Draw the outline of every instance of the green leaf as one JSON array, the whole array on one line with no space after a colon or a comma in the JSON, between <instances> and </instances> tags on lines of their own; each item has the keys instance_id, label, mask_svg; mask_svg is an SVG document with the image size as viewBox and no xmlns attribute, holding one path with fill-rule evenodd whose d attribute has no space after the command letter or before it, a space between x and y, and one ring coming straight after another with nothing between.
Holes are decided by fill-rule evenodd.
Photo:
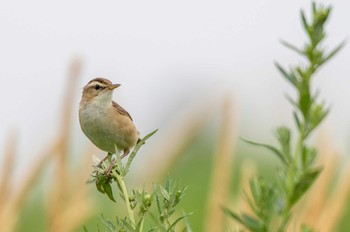
<instances>
[{"instance_id":1,"label":"green leaf","mask_svg":"<svg viewBox=\"0 0 350 232\"><path fill-rule=\"evenodd\" d=\"M346 41L341 42L336 48L335 48L325 57L324 57L319 65L320 66L327 62L328 61L332 58L346 45Z\"/></svg>"},{"instance_id":2,"label":"green leaf","mask_svg":"<svg viewBox=\"0 0 350 232\"><path fill-rule=\"evenodd\" d=\"M251 216L247 214L242 214L241 216L242 220L244 223L244 225L252 231L254 232L258 232L267 231L263 224L256 219Z\"/></svg>"},{"instance_id":3,"label":"green leaf","mask_svg":"<svg viewBox=\"0 0 350 232\"><path fill-rule=\"evenodd\" d=\"M84 232L88 232L88 230L86 226L84 224L83 228Z\"/></svg>"},{"instance_id":4,"label":"green leaf","mask_svg":"<svg viewBox=\"0 0 350 232\"><path fill-rule=\"evenodd\" d=\"M192 232L192 230L189 222L188 217L185 217L185 222L186 228L185 226L184 231L188 232Z\"/></svg>"},{"instance_id":5,"label":"green leaf","mask_svg":"<svg viewBox=\"0 0 350 232\"><path fill-rule=\"evenodd\" d=\"M325 109L323 105L314 103L311 108L310 113L310 119L309 117L310 124L306 131L305 135L304 139L305 138L319 125L328 114L329 113L329 109Z\"/></svg>"},{"instance_id":6,"label":"green leaf","mask_svg":"<svg viewBox=\"0 0 350 232\"><path fill-rule=\"evenodd\" d=\"M223 212L227 215L231 217L233 219L237 221L243 225L244 225L244 222L239 214L236 213L225 207L222 207Z\"/></svg>"},{"instance_id":7,"label":"green leaf","mask_svg":"<svg viewBox=\"0 0 350 232\"><path fill-rule=\"evenodd\" d=\"M286 47L290 49L303 56L305 55L303 51L299 49L295 46L284 40L280 40L281 43Z\"/></svg>"},{"instance_id":8,"label":"green leaf","mask_svg":"<svg viewBox=\"0 0 350 232\"><path fill-rule=\"evenodd\" d=\"M168 200L169 202L170 200L170 196L167 190L160 185L159 188L164 199Z\"/></svg>"},{"instance_id":9,"label":"green leaf","mask_svg":"<svg viewBox=\"0 0 350 232\"><path fill-rule=\"evenodd\" d=\"M249 215L244 213L240 215L234 212L227 208L223 207L222 209L224 213L240 223L251 231L254 232L263 232L267 231L263 224L256 219Z\"/></svg>"},{"instance_id":10,"label":"green leaf","mask_svg":"<svg viewBox=\"0 0 350 232\"><path fill-rule=\"evenodd\" d=\"M138 151L148 138L149 138L155 134L158 130L159 129L157 129L153 131L147 135L140 141L137 143L129 157L126 165L125 166L125 174L129 171L130 167L131 164Z\"/></svg>"},{"instance_id":11,"label":"green leaf","mask_svg":"<svg viewBox=\"0 0 350 232\"><path fill-rule=\"evenodd\" d=\"M259 214L259 210L260 210L258 205L256 205L254 199L251 198L247 191L243 191L243 196L247 202L250 208L251 208L255 215L258 215ZM250 191L252 191L251 188Z\"/></svg>"},{"instance_id":12,"label":"green leaf","mask_svg":"<svg viewBox=\"0 0 350 232\"><path fill-rule=\"evenodd\" d=\"M124 222L124 226L129 230L127 231L134 232L141 232L138 230L134 229L134 227L129 223L125 221Z\"/></svg>"},{"instance_id":13,"label":"green leaf","mask_svg":"<svg viewBox=\"0 0 350 232\"><path fill-rule=\"evenodd\" d=\"M287 161L279 149L276 148L271 145L266 144L258 143L251 141L241 138L241 139L247 143L257 146L263 147L271 151L281 160L283 164L288 164Z\"/></svg>"},{"instance_id":14,"label":"green leaf","mask_svg":"<svg viewBox=\"0 0 350 232\"><path fill-rule=\"evenodd\" d=\"M159 196L157 192L157 189L155 185L153 188L154 189L154 193L156 197L157 206L159 214L160 216L163 212L160 201Z\"/></svg>"},{"instance_id":15,"label":"green leaf","mask_svg":"<svg viewBox=\"0 0 350 232\"><path fill-rule=\"evenodd\" d=\"M304 224L301 226L301 232L313 232L314 230L310 227Z\"/></svg>"},{"instance_id":16,"label":"green leaf","mask_svg":"<svg viewBox=\"0 0 350 232\"><path fill-rule=\"evenodd\" d=\"M312 10L312 14L315 19L315 17L318 11L317 8L318 10L316 3L314 2L312 2L312 8L311 6Z\"/></svg>"},{"instance_id":17,"label":"green leaf","mask_svg":"<svg viewBox=\"0 0 350 232\"><path fill-rule=\"evenodd\" d=\"M286 231L286 228L289 222L291 217L291 213L289 213L286 217L285 219L281 224L278 230L279 231Z\"/></svg>"},{"instance_id":18,"label":"green leaf","mask_svg":"<svg viewBox=\"0 0 350 232\"><path fill-rule=\"evenodd\" d=\"M108 181L103 184L103 188L109 199L113 201L114 202L116 202L113 196L112 189L110 184Z\"/></svg>"},{"instance_id":19,"label":"green leaf","mask_svg":"<svg viewBox=\"0 0 350 232\"><path fill-rule=\"evenodd\" d=\"M168 231L172 231L172 229L175 229L176 224L180 222L180 221L193 214L194 213L190 213L186 214L176 219L171 225L168 230Z\"/></svg>"},{"instance_id":20,"label":"green leaf","mask_svg":"<svg viewBox=\"0 0 350 232\"><path fill-rule=\"evenodd\" d=\"M309 111L311 107L311 104L310 87L307 80L304 79L303 83L300 87L299 92L300 90L299 97L299 108L303 115L306 120L309 116Z\"/></svg>"},{"instance_id":21,"label":"green leaf","mask_svg":"<svg viewBox=\"0 0 350 232\"><path fill-rule=\"evenodd\" d=\"M298 129L301 130L301 123L299 118L297 112L293 111L293 117Z\"/></svg>"},{"instance_id":22,"label":"green leaf","mask_svg":"<svg viewBox=\"0 0 350 232\"><path fill-rule=\"evenodd\" d=\"M300 13L301 18L304 30L306 31L309 36L311 35L310 32L310 27L306 19L305 14L303 10L301 10Z\"/></svg>"},{"instance_id":23,"label":"green leaf","mask_svg":"<svg viewBox=\"0 0 350 232\"><path fill-rule=\"evenodd\" d=\"M258 179L253 177L253 179L252 177L249 183L250 184L250 188L253 198L254 199L256 203L260 201L262 194L262 190L261 183Z\"/></svg>"},{"instance_id":24,"label":"green leaf","mask_svg":"<svg viewBox=\"0 0 350 232\"><path fill-rule=\"evenodd\" d=\"M287 94L284 95L287 100L293 107L298 108L299 107L297 102L296 101L292 99L292 97Z\"/></svg>"},{"instance_id":25,"label":"green leaf","mask_svg":"<svg viewBox=\"0 0 350 232\"><path fill-rule=\"evenodd\" d=\"M103 194L106 192L104 190L103 187L104 182L100 180L97 179L95 183L96 185L97 190Z\"/></svg>"},{"instance_id":26,"label":"green leaf","mask_svg":"<svg viewBox=\"0 0 350 232\"><path fill-rule=\"evenodd\" d=\"M109 231L115 231L116 229L116 228L112 222L104 217L105 216L101 215L101 220L105 226L106 226Z\"/></svg>"},{"instance_id":27,"label":"green leaf","mask_svg":"<svg viewBox=\"0 0 350 232\"><path fill-rule=\"evenodd\" d=\"M291 196L290 201L290 205L292 205L301 198L304 194L311 186L314 182L320 173L322 169L320 168L316 168L314 169L308 170L300 177L298 182L297 183L294 188L293 194Z\"/></svg>"},{"instance_id":28,"label":"green leaf","mask_svg":"<svg viewBox=\"0 0 350 232\"><path fill-rule=\"evenodd\" d=\"M298 86L298 82L296 78L293 74L288 74L287 72L279 63L275 62L275 65L278 70L279 70L283 77L285 77L292 85L296 87Z\"/></svg>"},{"instance_id":29,"label":"green leaf","mask_svg":"<svg viewBox=\"0 0 350 232\"><path fill-rule=\"evenodd\" d=\"M303 168L305 169L311 166L316 157L317 153L317 150L313 147L307 147L305 144L303 147L302 156L302 160Z\"/></svg>"},{"instance_id":30,"label":"green leaf","mask_svg":"<svg viewBox=\"0 0 350 232\"><path fill-rule=\"evenodd\" d=\"M167 176L165 186L166 191L169 192L170 192L171 186L171 180L169 176Z\"/></svg>"},{"instance_id":31,"label":"green leaf","mask_svg":"<svg viewBox=\"0 0 350 232\"><path fill-rule=\"evenodd\" d=\"M290 143L291 137L291 133L289 128L284 126L281 126L276 129L276 136L281 146L283 153L282 153L287 161L290 162L291 162L292 159L291 154Z\"/></svg>"},{"instance_id":32,"label":"green leaf","mask_svg":"<svg viewBox=\"0 0 350 232\"><path fill-rule=\"evenodd\" d=\"M182 188L177 190L175 193L174 206L178 204L180 201L185 195L186 189L187 191L188 186L183 186Z\"/></svg>"}]
</instances>

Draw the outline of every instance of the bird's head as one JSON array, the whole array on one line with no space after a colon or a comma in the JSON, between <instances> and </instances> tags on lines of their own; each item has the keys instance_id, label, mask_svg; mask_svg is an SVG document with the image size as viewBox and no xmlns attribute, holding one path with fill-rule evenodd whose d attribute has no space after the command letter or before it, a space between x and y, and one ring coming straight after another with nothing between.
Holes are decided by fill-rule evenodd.
<instances>
[{"instance_id":1,"label":"bird's head","mask_svg":"<svg viewBox=\"0 0 350 232\"><path fill-rule=\"evenodd\" d=\"M119 87L121 85L119 84L114 84L109 80L104 78L98 77L88 82L86 86L83 89L82 101L87 101L85 102L93 101L97 101L103 103L107 103L111 102L113 93L113 90Z\"/></svg>"}]
</instances>

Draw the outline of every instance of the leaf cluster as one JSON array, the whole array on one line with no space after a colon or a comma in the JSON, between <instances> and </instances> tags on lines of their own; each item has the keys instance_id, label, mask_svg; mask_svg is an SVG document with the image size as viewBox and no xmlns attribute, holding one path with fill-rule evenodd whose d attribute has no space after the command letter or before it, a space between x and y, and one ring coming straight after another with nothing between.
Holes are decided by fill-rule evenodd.
<instances>
[{"instance_id":1,"label":"leaf cluster","mask_svg":"<svg viewBox=\"0 0 350 232\"><path fill-rule=\"evenodd\" d=\"M116 182L119 190L122 192L121 186L119 181L117 177L123 178L126 176L130 169L132 162L140 148L145 144L146 140L155 134L159 130L155 130L147 135L141 140L138 142L130 155L126 164L125 165L122 163L120 154L116 147L116 155L108 154L108 159L107 159L99 165L94 166L94 170L92 174L92 179L88 182L95 182L97 190L103 194L107 195L109 199L115 202L111 186L113 182ZM113 176L113 172L115 173Z\"/></svg>"},{"instance_id":2,"label":"leaf cluster","mask_svg":"<svg viewBox=\"0 0 350 232\"><path fill-rule=\"evenodd\" d=\"M187 190L187 186L180 186L176 183L174 183L168 176L164 187L161 185L154 185L154 194L156 199L158 216L158 224L162 229L162 231L175 231L175 226L182 220L186 218L189 214L184 215L179 217L172 222L170 221L170 217L175 213L176 207L185 195L185 191Z\"/></svg>"},{"instance_id":3,"label":"leaf cluster","mask_svg":"<svg viewBox=\"0 0 350 232\"><path fill-rule=\"evenodd\" d=\"M285 126L278 127L275 132L275 137L277 138L278 146L276 146L245 140L248 143L265 148L272 152L280 161L282 165L277 171L275 182L269 182L263 178L252 178L250 182L250 189L252 197L247 200L254 214L253 216L246 213L236 213L226 208L225 207L224 212L239 222L251 231L261 232L262 231L285 231L292 216L292 209L299 200L312 185L323 168L314 166L314 161L317 156L317 150L313 147L307 144L307 140L310 135L319 125L327 115L329 111L324 104L319 102L317 98L318 94L312 92L312 80L317 70L334 56L344 45L344 42L328 53L321 45L326 36L324 27L331 11L331 7L324 7L313 2L312 7L312 16L310 22L306 19L305 13L301 11L301 20L308 39L303 48L298 48L288 42L282 41L285 46L296 52L306 59L306 64L291 67L287 70L277 63L275 65L282 75L294 88L297 94L297 98L293 99L287 95L288 100L294 107L293 115L298 134L297 139L295 144L292 143L292 136L291 129ZM301 231L313 231L308 227L302 224Z\"/></svg>"},{"instance_id":4,"label":"leaf cluster","mask_svg":"<svg viewBox=\"0 0 350 232\"><path fill-rule=\"evenodd\" d=\"M147 231L159 231L174 232L177 224L186 218L189 214L185 214L172 220L173 216L177 209L176 207L184 196L187 186L180 186L178 183L174 182L168 177L164 187L160 184L154 185L153 192L149 193L143 189L128 191L125 184L124 179L129 171L132 162L138 151L148 138L157 132L157 129L143 138L135 147L126 164L122 163L119 152L114 155L108 154L107 159L95 166L94 169L91 182L94 182L98 191L107 195L110 200L117 202L113 194L112 185L115 182L118 188L120 197L123 201L128 211L128 217L116 217L115 223L105 218L102 215L101 219L108 232L124 232L128 231L135 232L139 232L144 231L144 223L147 216L153 222ZM190 231L190 227L186 224L184 231ZM157 206L152 207L154 204L155 200ZM83 229L87 232L87 227ZM136 213L137 218L134 217Z\"/></svg>"},{"instance_id":5,"label":"leaf cluster","mask_svg":"<svg viewBox=\"0 0 350 232\"><path fill-rule=\"evenodd\" d=\"M185 214L177 217L173 215L177 210L176 208L185 194L187 186L181 186L168 177L163 187L160 183L153 186L153 192L149 193L144 190L132 190L132 194L128 197L133 209L138 215L136 226L135 227L128 217L123 218L117 217L114 222L101 215L101 220L107 232L137 232L146 231L151 232L155 231L170 232L174 232L178 223L186 219L191 214ZM144 222L147 216L151 223L148 229L144 229ZM192 231L186 221L186 224L182 231ZM87 232L87 228L83 228ZM122 199L125 196L121 195Z\"/></svg>"}]
</instances>

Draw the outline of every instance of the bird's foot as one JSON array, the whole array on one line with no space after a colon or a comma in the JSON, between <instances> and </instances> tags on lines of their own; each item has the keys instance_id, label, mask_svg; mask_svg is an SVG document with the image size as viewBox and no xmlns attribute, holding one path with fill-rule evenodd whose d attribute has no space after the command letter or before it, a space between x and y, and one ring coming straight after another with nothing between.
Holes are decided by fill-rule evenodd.
<instances>
[{"instance_id":1,"label":"bird's foot","mask_svg":"<svg viewBox=\"0 0 350 232\"><path fill-rule=\"evenodd\" d=\"M100 167L101 168L104 161L106 161L108 158L111 162L112 158L112 153L108 153L97 165L97 167Z\"/></svg>"},{"instance_id":2,"label":"bird's foot","mask_svg":"<svg viewBox=\"0 0 350 232\"><path fill-rule=\"evenodd\" d=\"M128 150L124 150L124 152L120 157L120 159L122 159L128 155L130 151Z\"/></svg>"},{"instance_id":3,"label":"bird's foot","mask_svg":"<svg viewBox=\"0 0 350 232\"><path fill-rule=\"evenodd\" d=\"M112 161L109 166L105 171L105 175L108 177L110 177L111 172L116 165L116 161Z\"/></svg>"}]
</instances>

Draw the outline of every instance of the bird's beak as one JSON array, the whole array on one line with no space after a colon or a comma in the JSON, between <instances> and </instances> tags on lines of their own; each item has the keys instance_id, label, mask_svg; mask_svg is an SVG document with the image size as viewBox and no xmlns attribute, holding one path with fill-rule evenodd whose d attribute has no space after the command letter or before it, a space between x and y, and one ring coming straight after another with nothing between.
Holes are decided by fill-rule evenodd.
<instances>
[{"instance_id":1,"label":"bird's beak","mask_svg":"<svg viewBox=\"0 0 350 232\"><path fill-rule=\"evenodd\" d=\"M110 90L113 90L119 87L120 86L122 85L119 84L114 84L108 87Z\"/></svg>"}]
</instances>

